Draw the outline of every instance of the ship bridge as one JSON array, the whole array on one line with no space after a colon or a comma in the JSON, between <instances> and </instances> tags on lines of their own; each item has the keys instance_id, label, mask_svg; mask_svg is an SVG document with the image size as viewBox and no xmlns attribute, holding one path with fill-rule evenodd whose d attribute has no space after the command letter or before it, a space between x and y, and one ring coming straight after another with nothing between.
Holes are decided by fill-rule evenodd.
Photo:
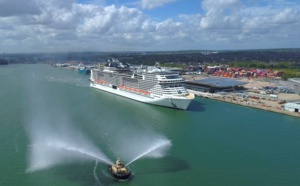
<instances>
[{"instance_id":1,"label":"ship bridge","mask_svg":"<svg viewBox=\"0 0 300 186\"><path fill-rule=\"evenodd\" d=\"M182 85L178 85L174 84L176 85L169 85L160 87L163 89L163 94L168 95L179 95L183 96L184 95L188 95L188 93L185 87L181 86Z\"/></svg>"},{"instance_id":2,"label":"ship bridge","mask_svg":"<svg viewBox=\"0 0 300 186\"><path fill-rule=\"evenodd\" d=\"M183 78L181 77L177 74L163 73L158 73L160 74L156 75L156 77L158 81L159 84L164 84L168 83L166 84L173 83L180 83L184 82Z\"/></svg>"}]
</instances>

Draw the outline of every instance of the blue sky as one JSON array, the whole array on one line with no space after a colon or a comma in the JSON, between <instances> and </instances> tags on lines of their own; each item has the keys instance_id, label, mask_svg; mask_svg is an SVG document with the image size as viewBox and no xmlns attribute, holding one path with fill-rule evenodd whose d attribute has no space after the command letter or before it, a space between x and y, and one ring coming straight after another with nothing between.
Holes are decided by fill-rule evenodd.
<instances>
[{"instance_id":1,"label":"blue sky","mask_svg":"<svg viewBox=\"0 0 300 186\"><path fill-rule=\"evenodd\" d=\"M23 0L0 0L0 52L46 52L91 51L151 51L162 50L166 51L173 50L225 50L248 49L281 48L300 48L299 36L300 30L300 2L296 0L46 0L29 0L22 6L18 6Z\"/></svg>"},{"instance_id":2,"label":"blue sky","mask_svg":"<svg viewBox=\"0 0 300 186\"><path fill-rule=\"evenodd\" d=\"M172 3L167 4L160 7L153 9L148 10L150 9L143 10L143 12L151 17L158 19L158 20L162 20L170 18L176 18L178 15L183 14L197 14L201 13L201 8L200 1L198 0L179 0L179 1Z\"/></svg>"}]
</instances>

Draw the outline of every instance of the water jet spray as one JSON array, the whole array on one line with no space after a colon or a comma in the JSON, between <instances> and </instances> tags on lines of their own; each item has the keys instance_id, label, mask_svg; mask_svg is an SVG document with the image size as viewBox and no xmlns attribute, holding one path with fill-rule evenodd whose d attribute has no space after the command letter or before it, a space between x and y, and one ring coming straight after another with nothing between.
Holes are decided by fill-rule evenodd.
<instances>
[{"instance_id":1,"label":"water jet spray","mask_svg":"<svg viewBox=\"0 0 300 186\"><path fill-rule=\"evenodd\" d=\"M169 148L167 147L171 146L171 142L169 141L163 141L163 142L159 144L155 144L154 146L149 148L149 149L144 152L143 152L136 157L128 163L125 165L127 166L137 160L143 157L145 157L152 153L153 153L153 157L160 157L164 155L156 154L155 155L155 151L159 151L158 150L163 148ZM167 149L163 149L165 150Z\"/></svg>"}]
</instances>

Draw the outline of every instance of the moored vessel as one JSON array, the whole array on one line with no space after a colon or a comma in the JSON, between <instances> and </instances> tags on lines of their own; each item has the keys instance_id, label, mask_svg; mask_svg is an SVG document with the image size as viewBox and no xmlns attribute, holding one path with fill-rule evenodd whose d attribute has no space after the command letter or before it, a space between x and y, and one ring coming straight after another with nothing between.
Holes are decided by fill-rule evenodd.
<instances>
[{"instance_id":1,"label":"moored vessel","mask_svg":"<svg viewBox=\"0 0 300 186\"><path fill-rule=\"evenodd\" d=\"M0 59L0 65L8 65L8 61L3 59Z\"/></svg>"},{"instance_id":2,"label":"moored vessel","mask_svg":"<svg viewBox=\"0 0 300 186\"><path fill-rule=\"evenodd\" d=\"M82 74L90 74L91 70L90 68L82 64L79 64L78 67L78 72Z\"/></svg>"},{"instance_id":3,"label":"moored vessel","mask_svg":"<svg viewBox=\"0 0 300 186\"><path fill-rule=\"evenodd\" d=\"M135 69L131 69L129 65L126 63L119 62L118 60L113 60L115 61L110 61L100 68L91 70L90 83L91 87L115 94L132 99L138 101L155 105L185 110L189 105L194 98L194 94L188 92L183 84L184 81L182 77L180 77L178 73L166 71L157 66L146 66L144 67L142 66Z\"/></svg>"}]
</instances>

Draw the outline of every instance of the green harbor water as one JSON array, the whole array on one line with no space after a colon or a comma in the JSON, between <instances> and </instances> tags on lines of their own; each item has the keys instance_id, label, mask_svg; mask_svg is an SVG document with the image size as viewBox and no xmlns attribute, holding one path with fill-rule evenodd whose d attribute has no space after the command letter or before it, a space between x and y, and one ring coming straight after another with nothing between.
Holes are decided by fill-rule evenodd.
<instances>
[{"instance_id":1,"label":"green harbor water","mask_svg":"<svg viewBox=\"0 0 300 186\"><path fill-rule=\"evenodd\" d=\"M170 186L196 185L211 186L240 186L249 185L278 186L300 185L300 119L284 115L201 98L196 98L186 111L178 110L150 105L138 102L90 88L88 77L73 71L39 64L40 65L14 65L0 66L0 185L61 186L121 185L142 186L151 186L155 185ZM133 153L131 149L151 149L153 145L168 141L172 144L162 157L152 158L143 157L128 165L133 175L129 181L117 181L109 175L107 169L108 165L102 162L97 163L94 159L84 158L74 152L65 153L64 149L47 149L45 141L66 146L79 145L82 151L90 151L95 147L113 161ZM42 159L45 166L54 160L55 164L30 172L31 163Z\"/></svg>"}]
</instances>

